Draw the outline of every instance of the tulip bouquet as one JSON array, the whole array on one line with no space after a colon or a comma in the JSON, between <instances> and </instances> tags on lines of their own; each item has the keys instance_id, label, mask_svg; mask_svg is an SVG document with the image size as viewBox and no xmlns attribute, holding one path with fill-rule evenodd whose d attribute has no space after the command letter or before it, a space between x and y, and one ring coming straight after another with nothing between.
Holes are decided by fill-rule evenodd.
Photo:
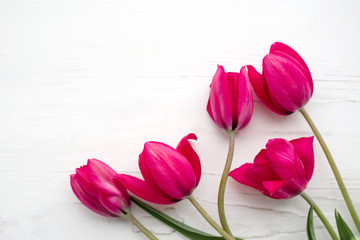
<instances>
[{"instance_id":1,"label":"tulip bouquet","mask_svg":"<svg viewBox=\"0 0 360 240\"><path fill-rule=\"evenodd\" d=\"M360 220L333 158L325 142L304 107L313 94L313 81L308 66L297 52L283 43L277 42L271 46L270 51L263 59L262 73L257 72L253 66L243 66L239 73L227 72L219 65L211 83L207 110L212 120L229 136L229 148L218 190L218 212L220 225L211 217L192 195L201 178L201 166L199 157L192 147L190 140L197 140L196 134L191 133L184 137L175 148L160 142L146 142L143 150L139 157L139 167L143 180L129 175L118 173L104 163L96 159L90 159L85 166L76 169L76 173L70 176L72 190L80 201L94 212L107 217L126 217L150 239L158 239L130 213L131 202L136 204L156 218L190 239L225 239L229 240L240 239L234 236L226 219L224 205L226 183L229 176L241 184L254 188L266 196L275 199L288 199L300 195L310 206L306 225L308 239L316 239L313 224L313 210L318 216L333 240L348 240L357 239L340 214L335 210L337 230L331 225L319 207L304 190L313 176L314 162L313 135L292 140L277 138L269 140L264 148L255 157L253 163L246 163L231 171L236 136L250 121L253 110L253 91L264 104L276 114L289 115L297 111L303 115L323 149L357 230L360 234ZM158 204L173 204L186 198L221 236L214 236L180 222L150 206L147 202Z\"/></svg>"}]
</instances>

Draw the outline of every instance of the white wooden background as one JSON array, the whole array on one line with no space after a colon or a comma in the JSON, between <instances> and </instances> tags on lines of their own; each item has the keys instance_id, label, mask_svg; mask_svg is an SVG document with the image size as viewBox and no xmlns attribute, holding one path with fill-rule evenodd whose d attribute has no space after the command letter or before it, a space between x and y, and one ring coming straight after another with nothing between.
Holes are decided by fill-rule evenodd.
<instances>
[{"instance_id":1,"label":"white wooden background","mask_svg":"<svg viewBox=\"0 0 360 240\"><path fill-rule=\"evenodd\" d=\"M360 212L359 140L360 132L360 2L356 0L287 1L283 0L177 1L66 0L0 0L0 7L0 211L0 239L9 240L37 239L41 240L76 239L147 239L127 221L101 217L86 209L76 198L70 188L69 175L89 158L99 158L120 172L139 175L137 159L145 141L156 140L175 146L180 139L189 132L197 133L199 139L194 145L201 158L203 170L201 183L193 194L217 220L216 200L217 187L227 152L228 142L226 135L215 126L205 110L209 91L209 85L219 63L228 71L238 71L242 65L251 64L261 71L261 62L272 42L281 41L295 48L307 62L314 78L315 88L313 97L306 107L329 145L358 211ZM226 194L226 207L229 224L237 236L255 240L266 239L273 240L306 239L305 226L308 205L299 197L289 200L276 200L270 199L247 187L241 186L230 179ZM252 121L236 138L234 168L245 162L250 162L270 138L280 137L290 139L313 135L299 112L285 118L274 114L256 100ZM336 207L350 224L350 218L329 167L319 145L315 140L316 164L315 172L307 191L318 203L334 225L333 211ZM156 206L169 214L204 231L215 233L186 200L171 206ZM133 213L162 240L185 239L183 236L160 224L134 205ZM330 239L317 217L315 222L318 239Z\"/></svg>"}]
</instances>

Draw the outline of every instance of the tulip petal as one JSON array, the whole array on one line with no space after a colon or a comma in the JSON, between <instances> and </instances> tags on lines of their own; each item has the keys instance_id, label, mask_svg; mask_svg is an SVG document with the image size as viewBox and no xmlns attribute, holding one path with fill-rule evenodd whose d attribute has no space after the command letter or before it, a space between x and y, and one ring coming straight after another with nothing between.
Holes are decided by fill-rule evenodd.
<instances>
[{"instance_id":1,"label":"tulip petal","mask_svg":"<svg viewBox=\"0 0 360 240\"><path fill-rule=\"evenodd\" d=\"M272 44L270 49L270 53L277 54L280 52L284 53L295 59L302 67L302 69L309 82L311 89L311 96L313 92L313 83L311 74L309 69L307 65L300 55L293 49L287 45L280 42L276 42Z\"/></svg>"},{"instance_id":2,"label":"tulip petal","mask_svg":"<svg viewBox=\"0 0 360 240\"><path fill-rule=\"evenodd\" d=\"M229 92L229 86L224 68L219 65L212 81L210 94L209 98L210 104L207 105L211 107L211 114L210 114L213 118L216 124L223 128L227 130L231 130L232 126L232 100L231 95Z\"/></svg>"},{"instance_id":3,"label":"tulip petal","mask_svg":"<svg viewBox=\"0 0 360 240\"><path fill-rule=\"evenodd\" d=\"M308 99L310 99L313 93L313 81L310 73L306 65L305 67L295 59L287 54L283 52L278 51L272 54L277 55L286 59L290 62L302 72L306 78L306 80L304 80L304 86L302 87L306 87L306 92L304 92L305 96L307 96ZM305 104L307 102L306 100Z\"/></svg>"},{"instance_id":4,"label":"tulip petal","mask_svg":"<svg viewBox=\"0 0 360 240\"><path fill-rule=\"evenodd\" d=\"M196 185L196 179L194 171L188 159L173 148L165 144L158 142L146 142L144 148L144 149L139 158L139 166L140 164L151 173L151 177L153 181L148 182L146 178L147 183L156 185L165 193L173 199L181 199L191 194Z\"/></svg>"},{"instance_id":5,"label":"tulip petal","mask_svg":"<svg viewBox=\"0 0 360 240\"><path fill-rule=\"evenodd\" d=\"M176 149L178 151L186 157L190 163L194 171L196 179L196 186L198 185L201 177L201 166L200 159L196 152L194 150L192 146L189 142L189 139L196 140L197 140L197 136L195 134L191 133L184 137L183 137L177 146Z\"/></svg>"},{"instance_id":6,"label":"tulip petal","mask_svg":"<svg viewBox=\"0 0 360 240\"><path fill-rule=\"evenodd\" d=\"M85 165L78 168L76 170L76 179L80 185L82 189L90 195L92 196L96 196L98 191L97 190L92 184L90 180L87 172L88 167L89 166Z\"/></svg>"},{"instance_id":7,"label":"tulip petal","mask_svg":"<svg viewBox=\"0 0 360 240\"><path fill-rule=\"evenodd\" d=\"M258 167L261 166L268 166L268 162L266 154L266 149L261 149L261 150L256 156L254 160L254 165Z\"/></svg>"},{"instance_id":8,"label":"tulip petal","mask_svg":"<svg viewBox=\"0 0 360 240\"><path fill-rule=\"evenodd\" d=\"M266 153L270 168L283 180L288 180L298 176L299 175L305 177L304 167L297 154L293 145L287 141L283 139L278 138L278 139L270 139L266 145Z\"/></svg>"},{"instance_id":9,"label":"tulip petal","mask_svg":"<svg viewBox=\"0 0 360 240\"><path fill-rule=\"evenodd\" d=\"M311 90L309 83L306 77L302 71L287 58L278 54L269 54L264 57L263 62L263 73L266 80L269 88L270 97L272 100L272 102L277 101L282 107L291 112L296 111L307 103L311 96L310 94Z\"/></svg>"},{"instance_id":10,"label":"tulip petal","mask_svg":"<svg viewBox=\"0 0 360 240\"><path fill-rule=\"evenodd\" d=\"M125 212L123 212L120 206L121 206L119 200L120 200L118 197L114 196L107 197L102 195L99 195L98 198L99 203L109 212L115 217L120 215Z\"/></svg>"},{"instance_id":11,"label":"tulip petal","mask_svg":"<svg viewBox=\"0 0 360 240\"><path fill-rule=\"evenodd\" d=\"M269 195L269 196L273 196L277 191L287 183L287 181L279 180L276 180L272 181L265 181L262 183L265 189L268 191Z\"/></svg>"},{"instance_id":12,"label":"tulip petal","mask_svg":"<svg viewBox=\"0 0 360 240\"><path fill-rule=\"evenodd\" d=\"M96 159L89 159L87 164L88 168L88 173L90 180L96 187L100 189L106 194L111 194L115 195L119 193L119 191L115 186L113 182L113 179L116 174L116 173L113 169L103 162Z\"/></svg>"},{"instance_id":13,"label":"tulip petal","mask_svg":"<svg viewBox=\"0 0 360 240\"><path fill-rule=\"evenodd\" d=\"M228 89L225 94L229 94L231 102L229 102L229 107L231 107L231 116L228 116L232 118L231 130L235 130L237 128L238 122L239 109L238 106L240 95L240 90L241 92L240 85L240 73L228 72L226 73L225 73L227 84L228 82Z\"/></svg>"},{"instance_id":14,"label":"tulip petal","mask_svg":"<svg viewBox=\"0 0 360 240\"><path fill-rule=\"evenodd\" d=\"M78 175L74 174L73 174L71 175L70 176L70 181L72 189L74 193L80 201L81 202L87 207L94 212L103 216L113 216L113 214L106 210L100 203L95 200L96 199L93 195L89 195L82 187L82 184L80 179Z\"/></svg>"},{"instance_id":15,"label":"tulip petal","mask_svg":"<svg viewBox=\"0 0 360 240\"><path fill-rule=\"evenodd\" d=\"M268 87L266 81L264 80L262 75L258 72L256 70L253 66L249 65L247 65L248 72L250 81L253 88L256 94L260 100L262 102L271 110L276 113L282 115L287 115L291 113L291 112L282 107L278 104L274 104L268 93Z\"/></svg>"},{"instance_id":16,"label":"tulip petal","mask_svg":"<svg viewBox=\"0 0 360 240\"><path fill-rule=\"evenodd\" d=\"M311 137L306 137L292 140L290 142L294 147L296 151L300 158L300 159L304 166L305 172L305 176L308 182L311 178L314 170L314 158L313 141L314 137L313 136Z\"/></svg>"},{"instance_id":17,"label":"tulip petal","mask_svg":"<svg viewBox=\"0 0 360 240\"><path fill-rule=\"evenodd\" d=\"M263 183L265 188L266 187L269 191L270 195L268 195L272 198L279 199L288 199L298 195L299 194L305 189L307 185L306 181L301 182L301 183L294 179L291 179L287 181L273 181L265 182ZM282 182L283 184L280 183Z\"/></svg>"},{"instance_id":18,"label":"tulip petal","mask_svg":"<svg viewBox=\"0 0 360 240\"><path fill-rule=\"evenodd\" d=\"M231 171L230 170L229 176L233 178L236 181L240 183L254 188L259 190L258 188L259 184L256 182L252 181L245 177L245 173L250 170L253 169L253 164L249 163L245 163L239 167Z\"/></svg>"},{"instance_id":19,"label":"tulip petal","mask_svg":"<svg viewBox=\"0 0 360 240\"><path fill-rule=\"evenodd\" d=\"M171 204L175 202L175 201L166 197L160 192L157 190L153 188L146 182L135 177L129 175L123 174L119 174L114 177L119 181L122 182L123 185L131 192L135 195L147 201L158 204Z\"/></svg>"},{"instance_id":20,"label":"tulip petal","mask_svg":"<svg viewBox=\"0 0 360 240\"><path fill-rule=\"evenodd\" d=\"M229 175L231 177L236 181L242 184L253 188L263 193L267 191L265 189L262 185L260 179L258 179L251 173L254 173L254 168L253 164L249 163L246 163L235 169L230 172Z\"/></svg>"},{"instance_id":21,"label":"tulip petal","mask_svg":"<svg viewBox=\"0 0 360 240\"><path fill-rule=\"evenodd\" d=\"M248 68L245 66L241 68L237 85L237 89L233 87L234 94L233 92L233 120L234 118L233 126L233 130L238 131L244 127L248 124L251 118L253 110L253 99L250 81L249 77Z\"/></svg>"},{"instance_id":22,"label":"tulip petal","mask_svg":"<svg viewBox=\"0 0 360 240\"><path fill-rule=\"evenodd\" d=\"M212 110L210 99L210 97L207 104L207 108L206 109L212 120L215 122L215 119L213 115Z\"/></svg>"}]
</instances>

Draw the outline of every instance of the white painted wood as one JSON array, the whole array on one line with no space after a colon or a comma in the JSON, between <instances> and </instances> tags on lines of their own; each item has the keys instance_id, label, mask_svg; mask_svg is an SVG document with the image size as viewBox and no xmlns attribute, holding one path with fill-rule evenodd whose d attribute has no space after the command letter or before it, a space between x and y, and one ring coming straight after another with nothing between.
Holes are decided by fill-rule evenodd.
<instances>
[{"instance_id":1,"label":"white painted wood","mask_svg":"<svg viewBox=\"0 0 360 240\"><path fill-rule=\"evenodd\" d=\"M69 183L69 175L89 158L95 157L106 162L119 172L138 174L137 158L146 140L162 141L174 146L186 133L195 132L200 138L194 145L202 160L203 173L201 183L193 194L217 220L216 199L217 187L227 152L227 137L211 121L205 110L210 82L218 64L222 64L227 71L238 71L242 65L252 64L260 70L262 57L266 54L272 42L281 41L295 48L304 58L310 67L315 83L314 96L306 107L327 141L352 196L356 208L360 212L359 140L360 132L360 28L359 1L352 0L336 1L268 1L264 0L244 1L137 1L105 0L1 0L0 5L0 190L0 240L40 239L147 239L125 220L104 218L93 213L80 204L72 192ZM237 236L255 240L306 239L305 226L308 205L299 197L289 200L273 200L230 180L226 193L226 207L229 224ZM236 148L233 168L252 160L269 138L280 137L288 139L313 135L299 112L284 118L272 113L256 100L253 118L249 126L236 136ZM351 220L320 146L315 141L316 169L307 191L319 204L334 225L333 211L336 207L350 224ZM189 202L184 201L172 206L156 206L171 215L202 230L216 233L194 210ZM180 235L161 225L133 205L133 214L158 235L159 239L186 239ZM315 222L318 239L330 239L317 217Z\"/></svg>"}]
</instances>

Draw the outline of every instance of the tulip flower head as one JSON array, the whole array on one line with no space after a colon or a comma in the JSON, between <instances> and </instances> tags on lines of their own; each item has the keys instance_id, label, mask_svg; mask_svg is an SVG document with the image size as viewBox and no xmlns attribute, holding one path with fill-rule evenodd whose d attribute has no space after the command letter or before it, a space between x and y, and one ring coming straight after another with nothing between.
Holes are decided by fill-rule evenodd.
<instances>
[{"instance_id":1,"label":"tulip flower head","mask_svg":"<svg viewBox=\"0 0 360 240\"><path fill-rule=\"evenodd\" d=\"M240 73L230 72L225 72L222 66L218 65L217 70L212 80L210 94L207 106L207 110L210 116L217 125L227 131L238 131L247 125L251 118L253 110L253 100L251 86L249 79L247 67L241 67Z\"/></svg>"},{"instance_id":2,"label":"tulip flower head","mask_svg":"<svg viewBox=\"0 0 360 240\"><path fill-rule=\"evenodd\" d=\"M188 140L191 139L197 140L196 134L189 134L183 138L175 149L163 143L157 142L146 142L143 150L139 157L139 167L144 180L139 179L130 175L122 174L117 175L116 178L124 184L127 189L135 195L147 201L159 204L172 204L190 195L198 184L201 176L201 167L199 157L193 149Z\"/></svg>"},{"instance_id":3,"label":"tulip flower head","mask_svg":"<svg viewBox=\"0 0 360 240\"><path fill-rule=\"evenodd\" d=\"M70 176L72 190L79 200L88 208L98 214L109 217L118 217L128 212L130 205L130 198L126 188L118 181L114 179L116 172L106 164L96 159L89 159L86 165L76 169L76 173L71 175Z\"/></svg>"},{"instance_id":4,"label":"tulip flower head","mask_svg":"<svg viewBox=\"0 0 360 240\"><path fill-rule=\"evenodd\" d=\"M290 141L278 138L269 140L266 145L266 149L262 149L255 158L253 163L247 163L230 172L229 176L230 176L238 182L256 189L265 195L277 199L286 199L291 198L299 194L305 189L313 174L314 166L313 137L309 137L307 138L301 138Z\"/></svg>"},{"instance_id":5,"label":"tulip flower head","mask_svg":"<svg viewBox=\"0 0 360 240\"><path fill-rule=\"evenodd\" d=\"M265 56L263 60L263 73L262 75L256 71L254 67L248 66L249 75L252 86L256 94L259 98L269 109L278 114L284 115L288 115L303 107L310 99L313 93L313 81L308 67L305 62L297 52L288 46L279 42L275 42L270 49L270 53Z\"/></svg>"}]
</instances>

